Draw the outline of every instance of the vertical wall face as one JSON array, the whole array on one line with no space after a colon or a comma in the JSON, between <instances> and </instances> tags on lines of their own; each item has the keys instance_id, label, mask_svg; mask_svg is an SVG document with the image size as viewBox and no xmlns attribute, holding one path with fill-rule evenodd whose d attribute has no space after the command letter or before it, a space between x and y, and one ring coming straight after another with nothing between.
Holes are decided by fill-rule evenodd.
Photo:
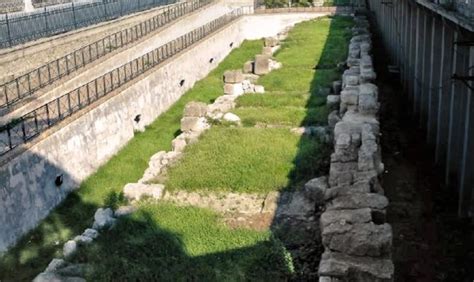
<instances>
[{"instance_id":1,"label":"vertical wall face","mask_svg":"<svg viewBox=\"0 0 474 282\"><path fill-rule=\"evenodd\" d=\"M411 110L422 131L426 132L427 142L433 150L437 164L445 168L445 181L456 188L459 199L459 216L474 216L474 206L474 153L473 149L474 127L473 120L474 110L472 99L473 80L452 79L455 75L466 78L473 75L474 63L474 33L472 29L472 24L458 24L427 8L409 0L390 1L383 4L377 0L369 0L370 8L374 13L378 23L378 27L391 58L392 64L398 66L400 70L400 78L408 99L411 103ZM474 9L474 3L470 3L466 9Z\"/></svg>"},{"instance_id":2,"label":"vertical wall face","mask_svg":"<svg viewBox=\"0 0 474 282\"><path fill-rule=\"evenodd\" d=\"M28 150L9 160L4 160L0 167L0 253L16 242L18 238L33 228L83 180L120 150L134 136L135 116L140 115L140 126L148 125L175 102L200 79L204 77L224 59L232 49L230 43L236 48L246 39L254 39L275 35L287 27L304 20L321 16L323 14L300 14L248 16L239 19L166 62L151 72L145 74L126 89L116 94L85 111L77 114L51 130L48 136L41 137ZM214 59L210 64L210 58Z\"/></svg>"}]
</instances>

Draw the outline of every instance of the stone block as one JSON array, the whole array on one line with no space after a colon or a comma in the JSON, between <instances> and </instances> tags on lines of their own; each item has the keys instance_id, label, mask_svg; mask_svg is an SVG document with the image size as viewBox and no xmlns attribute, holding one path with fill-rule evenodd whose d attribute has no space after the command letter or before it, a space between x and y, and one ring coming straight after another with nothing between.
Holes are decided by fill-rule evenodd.
<instances>
[{"instance_id":1,"label":"stone block","mask_svg":"<svg viewBox=\"0 0 474 282\"><path fill-rule=\"evenodd\" d=\"M123 192L125 197L130 200L139 200L143 197L150 197L154 199L160 199L163 195L164 189L164 185L160 184L151 184L149 185L137 183L129 183L124 187Z\"/></svg>"},{"instance_id":2,"label":"stone block","mask_svg":"<svg viewBox=\"0 0 474 282\"><path fill-rule=\"evenodd\" d=\"M94 217L93 229L98 230L106 229L107 228L111 228L115 225L116 221L117 220L113 217L113 213L112 209L108 208L100 208L95 212Z\"/></svg>"},{"instance_id":3,"label":"stone block","mask_svg":"<svg viewBox=\"0 0 474 282\"><path fill-rule=\"evenodd\" d=\"M336 252L325 251L320 262L318 270L320 276L334 276L340 278L344 281L360 281L383 282L392 282L394 274L394 266L392 261L388 258L358 257Z\"/></svg>"},{"instance_id":4,"label":"stone block","mask_svg":"<svg viewBox=\"0 0 474 282\"><path fill-rule=\"evenodd\" d=\"M358 105L359 101L359 91L354 89L346 88L345 90L341 91L340 96L341 103L342 103L345 105Z\"/></svg>"},{"instance_id":5,"label":"stone block","mask_svg":"<svg viewBox=\"0 0 474 282\"><path fill-rule=\"evenodd\" d=\"M362 209L348 210L328 210L321 214L320 220L321 230L323 230L328 226L332 224L353 224L368 223L372 221L371 209L367 208Z\"/></svg>"},{"instance_id":6,"label":"stone block","mask_svg":"<svg viewBox=\"0 0 474 282\"><path fill-rule=\"evenodd\" d=\"M342 89L342 81L340 80L336 81L335 80L332 84L332 90L334 95L340 95L340 93Z\"/></svg>"},{"instance_id":7,"label":"stone block","mask_svg":"<svg viewBox=\"0 0 474 282\"><path fill-rule=\"evenodd\" d=\"M330 110L337 110L339 108L340 100L340 96L338 95L328 95L326 98L327 102L326 100L327 105Z\"/></svg>"},{"instance_id":8,"label":"stone block","mask_svg":"<svg viewBox=\"0 0 474 282\"><path fill-rule=\"evenodd\" d=\"M66 242L63 247L63 254L64 258L69 259L73 257L77 252L77 248L78 246L75 240L70 240Z\"/></svg>"},{"instance_id":9,"label":"stone block","mask_svg":"<svg viewBox=\"0 0 474 282\"><path fill-rule=\"evenodd\" d=\"M232 113L227 113L223 116L223 120L228 122L235 123L240 123L241 119L236 115Z\"/></svg>"},{"instance_id":10,"label":"stone block","mask_svg":"<svg viewBox=\"0 0 474 282\"><path fill-rule=\"evenodd\" d=\"M324 246L332 251L335 251L354 256L360 256L379 257L389 255L392 244L392 230L389 224L376 225L372 222L368 223L363 223L349 224L343 220L333 223L324 227L322 231L322 242Z\"/></svg>"},{"instance_id":11,"label":"stone block","mask_svg":"<svg viewBox=\"0 0 474 282\"><path fill-rule=\"evenodd\" d=\"M263 55L272 56L273 53L272 48L273 47L263 47L262 52Z\"/></svg>"},{"instance_id":12,"label":"stone block","mask_svg":"<svg viewBox=\"0 0 474 282\"><path fill-rule=\"evenodd\" d=\"M245 62L243 68L244 78L245 80L245 74L253 73L254 66L254 62L252 61L249 61Z\"/></svg>"},{"instance_id":13,"label":"stone block","mask_svg":"<svg viewBox=\"0 0 474 282\"><path fill-rule=\"evenodd\" d=\"M183 115L185 117L205 117L207 110L207 104L206 104L202 102L194 102L194 101L186 104Z\"/></svg>"},{"instance_id":14,"label":"stone block","mask_svg":"<svg viewBox=\"0 0 474 282\"><path fill-rule=\"evenodd\" d=\"M238 96L244 94L244 90L243 85L242 83L236 83L230 84L232 83L227 83L225 84L224 85L224 94L229 95L234 95Z\"/></svg>"},{"instance_id":15,"label":"stone block","mask_svg":"<svg viewBox=\"0 0 474 282\"><path fill-rule=\"evenodd\" d=\"M233 83L231 84L237 83L241 83L244 79L243 75L242 70L229 70L224 72L224 82L227 83Z\"/></svg>"},{"instance_id":16,"label":"stone block","mask_svg":"<svg viewBox=\"0 0 474 282\"><path fill-rule=\"evenodd\" d=\"M305 184L304 187L304 191L307 197L313 201L316 205L320 206L324 204L325 198L325 193L328 188L329 188L328 179L326 176L316 178L312 179Z\"/></svg>"},{"instance_id":17,"label":"stone block","mask_svg":"<svg viewBox=\"0 0 474 282\"><path fill-rule=\"evenodd\" d=\"M269 56L263 55L256 55L255 59L254 72L255 74L260 75L268 74L270 71L270 60Z\"/></svg>"},{"instance_id":18,"label":"stone block","mask_svg":"<svg viewBox=\"0 0 474 282\"><path fill-rule=\"evenodd\" d=\"M61 259L54 258L48 265L44 272L54 272L68 264L67 263L65 260Z\"/></svg>"},{"instance_id":19,"label":"stone block","mask_svg":"<svg viewBox=\"0 0 474 282\"><path fill-rule=\"evenodd\" d=\"M330 210L355 209L365 208L369 208L377 210L382 210L388 207L388 199L384 196L379 194L373 193L357 193L353 194L343 195L332 200L331 202L327 203L327 209Z\"/></svg>"},{"instance_id":20,"label":"stone block","mask_svg":"<svg viewBox=\"0 0 474 282\"><path fill-rule=\"evenodd\" d=\"M345 71L344 70L343 79L343 88L345 88L347 86L356 86L359 84L360 78L360 71L358 67L357 70L353 67L351 67L351 68Z\"/></svg>"},{"instance_id":21,"label":"stone block","mask_svg":"<svg viewBox=\"0 0 474 282\"><path fill-rule=\"evenodd\" d=\"M205 130L209 128L211 126L207 123L207 119L202 117L183 117L181 120L181 131L186 132L192 131L195 132L200 132Z\"/></svg>"},{"instance_id":22,"label":"stone block","mask_svg":"<svg viewBox=\"0 0 474 282\"><path fill-rule=\"evenodd\" d=\"M172 140L172 151L180 152L184 151L185 148L187 144L185 139L183 138L176 138Z\"/></svg>"},{"instance_id":23,"label":"stone block","mask_svg":"<svg viewBox=\"0 0 474 282\"><path fill-rule=\"evenodd\" d=\"M254 92L260 94L264 94L265 92L264 86L260 85L254 85Z\"/></svg>"},{"instance_id":24,"label":"stone block","mask_svg":"<svg viewBox=\"0 0 474 282\"><path fill-rule=\"evenodd\" d=\"M253 74L248 73L250 74L244 74L244 79L249 81L254 84L256 83L259 78L259 76L255 74L251 73Z\"/></svg>"},{"instance_id":25,"label":"stone block","mask_svg":"<svg viewBox=\"0 0 474 282\"><path fill-rule=\"evenodd\" d=\"M267 47L274 47L278 45L279 45L279 40L277 38L273 37L267 37L266 39L265 37L264 46Z\"/></svg>"},{"instance_id":26,"label":"stone block","mask_svg":"<svg viewBox=\"0 0 474 282\"><path fill-rule=\"evenodd\" d=\"M282 63L280 62L278 62L274 60L270 59L269 62L269 67L270 71L274 70L279 69L282 67Z\"/></svg>"},{"instance_id":27,"label":"stone block","mask_svg":"<svg viewBox=\"0 0 474 282\"><path fill-rule=\"evenodd\" d=\"M359 193L370 193L371 191L371 186L369 183L365 182L358 182L351 185L336 186L331 188L331 189L326 190L325 196L325 200L328 201L334 198L344 195Z\"/></svg>"},{"instance_id":28,"label":"stone block","mask_svg":"<svg viewBox=\"0 0 474 282\"><path fill-rule=\"evenodd\" d=\"M90 239L95 239L99 236L99 232L97 230L89 228L87 228L82 234L82 236L86 236L92 238Z\"/></svg>"},{"instance_id":29,"label":"stone block","mask_svg":"<svg viewBox=\"0 0 474 282\"><path fill-rule=\"evenodd\" d=\"M336 125L341 119L339 116L339 112L337 110L333 110L328 116L328 126L332 129L334 129Z\"/></svg>"}]
</instances>

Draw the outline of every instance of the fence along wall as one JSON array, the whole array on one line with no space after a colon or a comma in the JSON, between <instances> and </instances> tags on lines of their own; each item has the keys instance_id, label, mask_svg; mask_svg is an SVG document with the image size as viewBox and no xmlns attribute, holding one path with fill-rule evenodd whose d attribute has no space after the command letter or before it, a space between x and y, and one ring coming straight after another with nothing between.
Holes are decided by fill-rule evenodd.
<instances>
[{"instance_id":1,"label":"fence along wall","mask_svg":"<svg viewBox=\"0 0 474 282\"><path fill-rule=\"evenodd\" d=\"M457 188L456 194L459 198L458 216L474 216L474 103L473 99L474 51L474 19L464 21L440 10L432 4L425 1L391 1L384 4L377 0L369 0L370 8L375 14L384 43L390 53L393 64L399 66L401 79L407 98L411 102L413 115L426 135L426 142L434 151L436 163L444 167L446 182Z\"/></svg>"},{"instance_id":2,"label":"fence along wall","mask_svg":"<svg viewBox=\"0 0 474 282\"><path fill-rule=\"evenodd\" d=\"M80 28L126 15L155 7L176 3L175 0L102 0L100 1L92 1L88 3L74 3L64 4L57 6L44 7L43 9L28 13L22 13L6 14L0 15L0 48L4 48L27 42L36 39Z\"/></svg>"},{"instance_id":3,"label":"fence along wall","mask_svg":"<svg viewBox=\"0 0 474 282\"><path fill-rule=\"evenodd\" d=\"M198 80L206 76L234 48L239 46L244 39L254 39L273 35L296 22L320 16L312 14L248 16L240 18L176 56L165 61L155 69L148 72L141 77L111 92L95 104L79 112L59 125L46 132L28 145L24 152L3 158L3 164L0 168L0 206L3 211L0 215L0 225L9 227L0 229L0 252L4 251L22 235L35 226L83 180L103 164L134 136L134 128L148 125L171 106L176 100ZM59 187L55 183L59 176L62 183ZM134 120L140 115L139 124ZM138 60L139 68L143 65ZM271 26L272 30L265 27Z\"/></svg>"},{"instance_id":4,"label":"fence along wall","mask_svg":"<svg viewBox=\"0 0 474 282\"><path fill-rule=\"evenodd\" d=\"M105 56L146 36L167 24L212 2L208 0L197 0L178 4L165 10L163 13L129 28L117 32L103 38L40 67L3 84L0 87L0 112L5 109L9 111L13 105L30 96L40 89L50 84L95 61L100 58Z\"/></svg>"}]
</instances>

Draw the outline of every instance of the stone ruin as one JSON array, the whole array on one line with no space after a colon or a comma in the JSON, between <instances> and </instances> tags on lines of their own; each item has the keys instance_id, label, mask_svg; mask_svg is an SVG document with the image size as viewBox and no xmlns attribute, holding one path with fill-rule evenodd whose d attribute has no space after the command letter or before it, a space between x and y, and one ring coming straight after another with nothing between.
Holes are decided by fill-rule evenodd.
<instances>
[{"instance_id":1,"label":"stone ruin","mask_svg":"<svg viewBox=\"0 0 474 282\"><path fill-rule=\"evenodd\" d=\"M381 150L379 142L379 123L377 114L379 109L378 88L373 82L376 78L371 53L372 44L368 21L365 16L355 16L355 25L352 29L353 36L350 42L348 56L346 63L348 68L343 72L342 81L333 82L333 95L327 96L327 105L332 111L328 117L328 123L333 132L334 142L334 151L331 160L329 176L313 179L306 184L305 189L312 192L316 201L324 210L320 218L321 240L325 250L321 258L319 268L320 282L341 281L393 281L394 267L391 257L392 235L391 226L384 222L388 201L377 177L385 170L381 158Z\"/></svg>"}]
</instances>

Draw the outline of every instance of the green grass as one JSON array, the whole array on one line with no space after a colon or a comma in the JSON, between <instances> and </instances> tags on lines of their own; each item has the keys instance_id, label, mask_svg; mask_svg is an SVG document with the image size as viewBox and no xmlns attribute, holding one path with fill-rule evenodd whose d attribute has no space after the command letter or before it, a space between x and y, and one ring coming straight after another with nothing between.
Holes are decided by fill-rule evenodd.
<instances>
[{"instance_id":1,"label":"green grass","mask_svg":"<svg viewBox=\"0 0 474 282\"><path fill-rule=\"evenodd\" d=\"M292 133L287 129L233 128L216 127L204 134L198 143L188 147L185 158L176 166L169 170L169 178L166 183L167 189L195 190L245 192L266 192L283 189L290 186L292 177L298 182L307 177L307 170L317 172L320 161L318 157L325 147L313 139L309 138L302 138ZM298 156L299 152L302 148L305 153ZM290 176L297 171L298 175ZM315 156L311 160L307 156Z\"/></svg>"},{"instance_id":2,"label":"green grass","mask_svg":"<svg viewBox=\"0 0 474 282\"><path fill-rule=\"evenodd\" d=\"M293 267L291 261L287 260L284 249L278 241L272 237L270 231L262 232L245 229L230 229L221 222L220 216L208 210L190 207L177 207L170 204L143 204L137 213L122 219L114 230L99 238L98 242L81 251L77 260L86 262L93 266L88 275L88 281L113 281L119 279L123 281L265 281L273 280L283 281L290 277Z\"/></svg>"},{"instance_id":3,"label":"green grass","mask_svg":"<svg viewBox=\"0 0 474 282\"><path fill-rule=\"evenodd\" d=\"M291 133L289 127L295 127L327 124L328 109L325 104L327 98L319 93L320 88L331 86L332 82L340 77L340 72L337 68L337 64L344 59L347 53L347 45L350 35L347 29L353 22L347 18L337 17L333 19L327 18L304 22L296 25L276 55L276 60L282 63L283 67L260 78L258 82L265 87L266 93L243 95L237 99L237 108L232 111L240 117L244 128L214 127L202 137L199 143L186 149L184 159L175 167L170 169L165 185L170 189L246 192L256 192L261 193L285 189L297 189L310 179L325 173L330 150L328 145L307 137L301 137Z\"/></svg>"},{"instance_id":4,"label":"green grass","mask_svg":"<svg viewBox=\"0 0 474 282\"><path fill-rule=\"evenodd\" d=\"M141 178L151 156L159 150L171 150L171 141L179 130L180 126L180 121L185 104L191 101L201 101L209 103L222 94L223 83L222 76L225 70L240 68L248 60L261 51L262 44L260 40L244 42L240 48L236 49L213 71L205 78L200 81L167 111L162 115L142 133L137 134L122 150L95 173L82 183L79 189L75 192L71 193L63 203L55 209L51 213L39 226L27 235L14 247L0 259L0 281L8 281L31 280L44 269L52 258L60 255L63 243L92 224L91 220L96 209L108 203L113 196L120 192L125 184L136 181Z\"/></svg>"},{"instance_id":5,"label":"green grass","mask_svg":"<svg viewBox=\"0 0 474 282\"><path fill-rule=\"evenodd\" d=\"M114 280L123 277L133 280L156 280L213 280L226 281L259 280L261 274L269 280L284 279L289 264L282 262L282 252L277 241L271 240L269 234L240 230L230 231L221 225L216 215L201 210L180 208L164 205L144 205L137 215L123 220L114 232L100 238L100 244L94 245L87 258L97 266L90 280ZM43 270L52 258L60 256L63 243L92 224L92 218L96 208L116 202L118 194L126 183L137 181L142 175L151 156L161 150L170 150L172 139L178 134L183 108L190 101L201 101L209 103L222 94L222 74L226 70L239 68L261 50L262 41L248 41L234 51L216 69L198 83L142 133L138 134L114 157L84 182L34 230L27 235L0 260L0 281L29 281ZM299 138L285 129L240 128L236 129L216 126L204 135L201 141L187 149L185 159L169 174L169 187L191 189L221 189L229 191L265 191L295 187L324 170L324 159L327 155L325 147L308 138ZM259 83L264 85L267 91L263 98L241 98L238 109L245 124L251 126L259 121L258 110L267 123L294 125L323 123L325 116L322 97L315 95L319 87L327 86L338 74L334 64L343 59L347 53L347 29L351 21L339 17L307 22L297 25L276 57L285 67L262 78ZM186 165L188 174L194 175L194 179L184 177ZM269 101L278 95L285 97Z\"/></svg>"}]
</instances>

